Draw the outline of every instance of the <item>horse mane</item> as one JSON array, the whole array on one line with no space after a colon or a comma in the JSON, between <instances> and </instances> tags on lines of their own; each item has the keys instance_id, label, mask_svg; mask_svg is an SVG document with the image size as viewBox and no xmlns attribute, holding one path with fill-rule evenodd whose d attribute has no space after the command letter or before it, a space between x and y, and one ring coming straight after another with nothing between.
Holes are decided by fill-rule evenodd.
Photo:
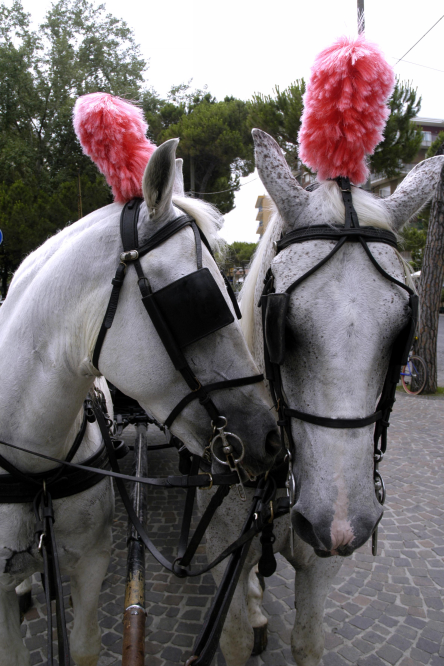
<instances>
[{"instance_id":1,"label":"horse mane","mask_svg":"<svg viewBox=\"0 0 444 666\"><path fill-rule=\"evenodd\" d=\"M17 270L11 283L10 292L15 294L23 288L28 287L30 283L38 273L41 266L48 262L55 253L63 246L71 243L86 230L105 219L110 218L114 215L120 215L122 204L114 203L97 210L91 213L80 220L64 228L46 240L46 242L27 256ZM176 203L195 219L197 224L207 238L214 252L221 251L225 245L225 241L217 235L223 223L223 218L217 209L210 204L202 200L185 197L173 196L173 203Z\"/></svg>"},{"instance_id":2,"label":"horse mane","mask_svg":"<svg viewBox=\"0 0 444 666\"><path fill-rule=\"evenodd\" d=\"M173 204L175 204L195 219L198 226L206 237L213 251L220 252L224 249L226 242L218 234L223 224L223 217L219 211L212 205L204 200L183 196L179 196L173 195Z\"/></svg>"},{"instance_id":3,"label":"horse mane","mask_svg":"<svg viewBox=\"0 0 444 666\"><path fill-rule=\"evenodd\" d=\"M266 230L252 258L249 271L240 294L240 308L242 313L241 326L249 348L253 349L254 314L256 285L263 280L266 271L270 265L275 255L273 243L279 240L286 226L284 221L273 204L274 211ZM353 197L353 204L357 213L360 225L364 227L371 226L388 230L393 232L389 214L381 199L371 193L356 187L352 187ZM337 183L330 181L325 181L315 191L321 214L311 220L310 226L319 224L344 225L345 215L344 204ZM410 276L411 268L398 252L398 257L404 268L407 284L414 289L413 281Z\"/></svg>"}]
</instances>

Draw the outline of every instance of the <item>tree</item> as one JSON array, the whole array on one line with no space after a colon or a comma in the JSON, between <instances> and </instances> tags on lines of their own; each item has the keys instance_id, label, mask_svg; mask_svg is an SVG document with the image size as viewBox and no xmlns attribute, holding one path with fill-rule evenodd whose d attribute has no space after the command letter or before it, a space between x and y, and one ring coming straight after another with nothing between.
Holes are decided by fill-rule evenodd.
<instances>
[{"instance_id":1,"label":"tree","mask_svg":"<svg viewBox=\"0 0 444 666\"><path fill-rule=\"evenodd\" d=\"M411 253L411 258L410 263L414 271L420 271L422 267L424 249L426 245L429 218L430 206L429 204L421 213L414 222L409 225L404 227L399 233L400 239L399 245L402 250L407 251Z\"/></svg>"},{"instance_id":2,"label":"tree","mask_svg":"<svg viewBox=\"0 0 444 666\"><path fill-rule=\"evenodd\" d=\"M439 319L439 312L442 294L442 286L444 278L444 168L437 189L431 204L427 236L427 241L424 252L419 289L419 293L421 301L421 315L418 340L415 346L416 353L425 359L428 371L428 375L424 393L435 393L437 389L437 339ZM432 146L436 154L444 154L444 141L439 144L436 140Z\"/></svg>"},{"instance_id":3,"label":"tree","mask_svg":"<svg viewBox=\"0 0 444 666\"><path fill-rule=\"evenodd\" d=\"M4 204L1 213L1 223L4 234L4 244L0 252L0 268L4 295L8 276L19 264L25 254L32 250L58 229L78 218L79 191L81 186L83 215L112 201L110 190L92 162L83 154L74 132L71 118L73 105L78 96L90 92L102 91L136 99L140 98L146 64L141 57L131 29L123 22L106 13L104 5L96 6L87 0L60 0L52 5L38 31L30 30L30 15L24 12L20 0L15 0L11 8L0 5L0 195Z\"/></svg>"},{"instance_id":4,"label":"tree","mask_svg":"<svg viewBox=\"0 0 444 666\"><path fill-rule=\"evenodd\" d=\"M418 113L421 105L421 98L417 98L417 91L407 83L397 80L393 93L389 101L390 113L384 134L384 139L377 147L374 154L369 158L371 170L375 172L384 172L389 178L398 174L401 164L410 162L417 153L421 144L422 136L421 128L411 122ZM299 79L281 92L277 85L272 95L255 94L249 105L249 122L251 127L257 127L267 132L274 137L284 151L287 161L292 168L298 168L298 135L303 107L303 97L306 87L304 79Z\"/></svg>"},{"instance_id":5,"label":"tree","mask_svg":"<svg viewBox=\"0 0 444 666\"><path fill-rule=\"evenodd\" d=\"M274 96L256 93L248 106L249 112L248 122L251 128L256 127L265 131L274 137L285 153L287 161L292 168L297 168L298 142L297 138L300 127L303 108L303 98L306 88L305 79L298 79L287 88L281 92L278 85L274 90Z\"/></svg>"},{"instance_id":6,"label":"tree","mask_svg":"<svg viewBox=\"0 0 444 666\"><path fill-rule=\"evenodd\" d=\"M185 190L194 192L197 197L207 199L225 213L229 212L234 206L234 193L239 187L239 178L253 172L253 145L247 121L248 112L246 102L228 96L220 103L206 90L191 91L188 83L172 88L166 100L160 100L151 91L145 95L143 103L152 139L157 143L176 137L180 138L177 155L184 159L184 174Z\"/></svg>"},{"instance_id":7,"label":"tree","mask_svg":"<svg viewBox=\"0 0 444 666\"><path fill-rule=\"evenodd\" d=\"M390 178L398 175L402 163L409 163L417 154L422 142L422 128L411 121L417 116L421 107L421 97L417 98L417 90L410 87L409 83L397 80L392 94L389 101L390 114L384 132L384 139L376 148L374 153L370 158L371 170L375 173L383 173Z\"/></svg>"},{"instance_id":8,"label":"tree","mask_svg":"<svg viewBox=\"0 0 444 666\"><path fill-rule=\"evenodd\" d=\"M245 278L247 267L251 260L253 254L257 247L257 243L236 241L231 244L227 245L222 255L216 257L218 263L223 272L224 272L233 283L233 288L236 289L237 284L236 281L236 276L239 269L240 269L242 273L240 277Z\"/></svg>"}]
</instances>

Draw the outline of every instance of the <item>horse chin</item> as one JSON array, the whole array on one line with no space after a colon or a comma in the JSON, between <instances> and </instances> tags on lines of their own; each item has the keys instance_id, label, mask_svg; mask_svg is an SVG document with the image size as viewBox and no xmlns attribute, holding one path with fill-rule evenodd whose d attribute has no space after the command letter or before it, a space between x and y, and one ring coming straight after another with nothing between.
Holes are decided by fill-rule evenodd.
<instances>
[{"instance_id":1,"label":"horse chin","mask_svg":"<svg viewBox=\"0 0 444 666\"><path fill-rule=\"evenodd\" d=\"M321 558L328 558L333 556L348 557L352 555L356 548L350 545L341 546L334 550L329 551L320 549L314 548L314 551L317 556Z\"/></svg>"}]
</instances>

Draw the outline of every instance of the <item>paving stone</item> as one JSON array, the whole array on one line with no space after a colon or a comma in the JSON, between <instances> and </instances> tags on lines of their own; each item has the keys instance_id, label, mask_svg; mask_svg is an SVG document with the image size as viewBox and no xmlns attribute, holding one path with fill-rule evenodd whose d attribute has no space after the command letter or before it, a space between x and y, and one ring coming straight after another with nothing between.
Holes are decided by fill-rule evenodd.
<instances>
[{"instance_id":1,"label":"paving stone","mask_svg":"<svg viewBox=\"0 0 444 666\"><path fill-rule=\"evenodd\" d=\"M386 661L393 665L397 663L401 658L403 656L403 652L396 648L387 644L381 647L376 654Z\"/></svg>"}]
</instances>

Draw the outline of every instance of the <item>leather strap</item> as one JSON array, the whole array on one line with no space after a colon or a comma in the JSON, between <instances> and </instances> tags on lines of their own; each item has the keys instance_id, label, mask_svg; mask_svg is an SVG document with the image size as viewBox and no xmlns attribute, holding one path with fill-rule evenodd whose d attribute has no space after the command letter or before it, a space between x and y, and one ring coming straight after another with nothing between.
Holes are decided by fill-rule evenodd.
<instances>
[{"instance_id":1,"label":"leather strap","mask_svg":"<svg viewBox=\"0 0 444 666\"><path fill-rule=\"evenodd\" d=\"M167 477L136 477L105 469L100 469L83 464L79 464L66 461L5 442L0 440L0 444L19 451L24 452L49 461L71 468L94 473L99 477L110 477L115 479L140 483L153 486L176 488L187 488L188 486L201 487L206 487L222 485L232 485L238 483L238 476L236 472L230 473L212 475L208 473L204 473L193 476L176 476L172 475ZM10 465L13 469L14 473L19 472L16 468Z\"/></svg>"},{"instance_id":2,"label":"leather strap","mask_svg":"<svg viewBox=\"0 0 444 666\"><path fill-rule=\"evenodd\" d=\"M382 418L382 412L378 411L366 417L355 419L327 418L298 411L297 409L284 408L283 412L285 416L289 416L319 426L337 429L358 428L365 427L374 423Z\"/></svg>"},{"instance_id":3,"label":"leather strap","mask_svg":"<svg viewBox=\"0 0 444 666\"><path fill-rule=\"evenodd\" d=\"M203 405L208 393L219 390L239 387L260 382L264 380L264 376L262 374L252 376L222 381L206 385L185 396L175 407L165 421L165 427L170 428L172 424L177 417L188 404L197 399L202 403Z\"/></svg>"},{"instance_id":4,"label":"leather strap","mask_svg":"<svg viewBox=\"0 0 444 666\"><path fill-rule=\"evenodd\" d=\"M287 234L277 242L277 251L279 252L291 245L296 243L300 243L312 240L337 240L346 235L348 242L359 242L360 237L364 238L367 242L378 242L388 244L397 249L397 242L395 234L387 230L373 227L346 228L343 226L331 225L314 225L314 226L299 228Z\"/></svg>"}]
</instances>

